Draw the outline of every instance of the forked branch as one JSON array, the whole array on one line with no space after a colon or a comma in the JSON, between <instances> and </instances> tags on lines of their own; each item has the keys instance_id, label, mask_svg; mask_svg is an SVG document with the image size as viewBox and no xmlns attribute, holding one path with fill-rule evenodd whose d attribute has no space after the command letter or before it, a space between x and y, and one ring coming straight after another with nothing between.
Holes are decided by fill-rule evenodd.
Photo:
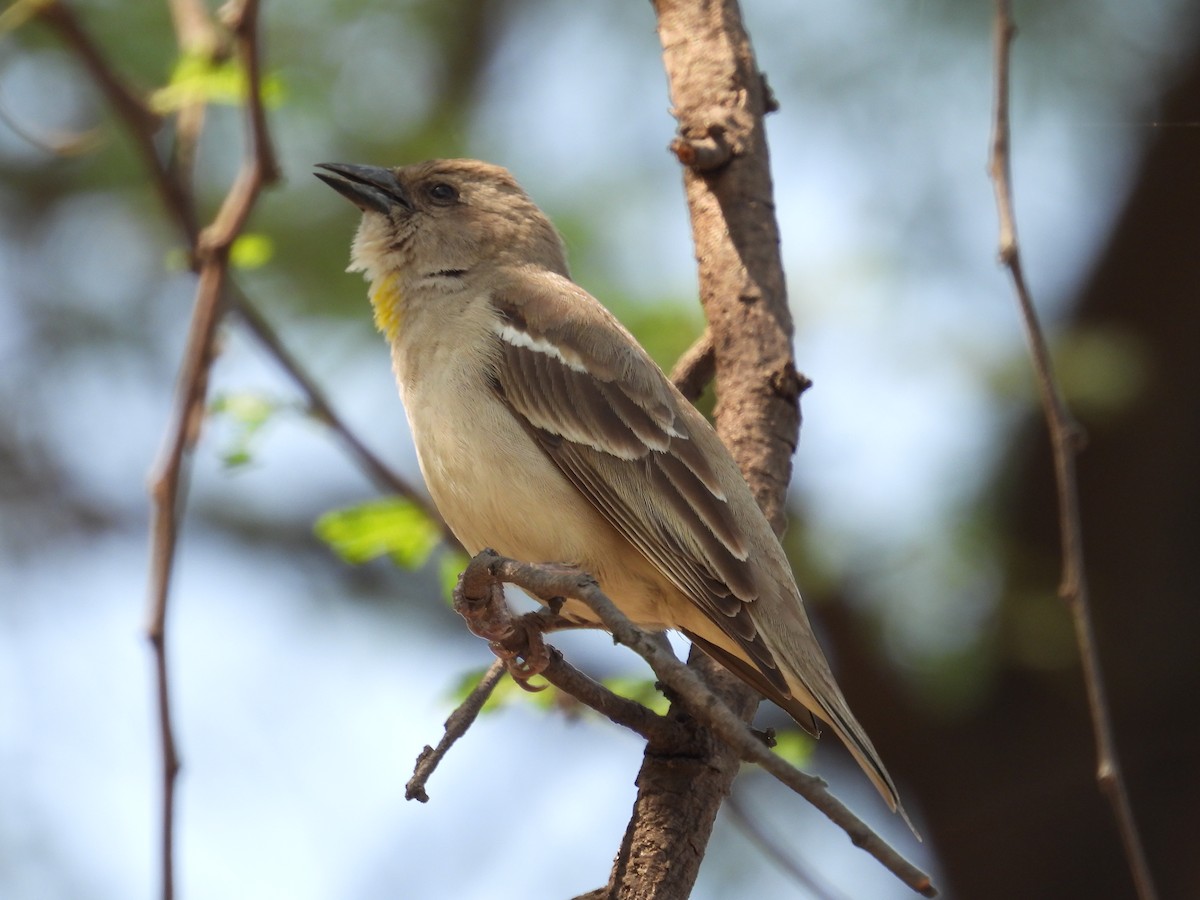
<instances>
[{"instance_id":1,"label":"forked branch","mask_svg":"<svg viewBox=\"0 0 1200 900\"><path fill-rule=\"evenodd\" d=\"M511 583L551 604L569 598L586 604L618 642L630 648L645 659L661 682L678 698L693 716L705 724L744 760L757 764L790 789L805 798L847 833L853 843L877 859L911 889L928 897L937 895L928 875L910 863L828 792L822 780L796 769L766 747L760 738L712 691L690 667L681 662L652 635L633 624L600 589L594 578L578 570L562 566L533 565L498 556L494 551L484 550L472 559L459 582L465 601L476 605L474 616L504 622L508 609L487 611L504 603L500 584Z\"/></svg>"}]
</instances>

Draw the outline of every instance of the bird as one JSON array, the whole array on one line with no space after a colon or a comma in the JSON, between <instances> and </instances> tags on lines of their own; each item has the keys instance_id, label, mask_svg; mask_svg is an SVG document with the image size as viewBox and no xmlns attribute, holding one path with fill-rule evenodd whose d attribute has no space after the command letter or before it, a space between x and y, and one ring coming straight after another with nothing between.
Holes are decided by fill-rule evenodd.
<instances>
[{"instance_id":1,"label":"bird","mask_svg":"<svg viewBox=\"0 0 1200 900\"><path fill-rule=\"evenodd\" d=\"M390 345L392 366L426 485L436 507L465 549L474 555L486 547L517 560L570 564L590 573L626 617L649 630L677 630L815 735L822 720L838 735L893 812L905 815L895 783L844 697L814 633L786 555L731 456L709 422L685 399L632 335L606 307L571 279L561 234L506 168L477 160L437 159L393 168L344 163L318 163L316 176L363 211L347 270L364 274L375 323ZM599 624L584 604L568 600L560 614L579 623Z\"/></svg>"}]
</instances>

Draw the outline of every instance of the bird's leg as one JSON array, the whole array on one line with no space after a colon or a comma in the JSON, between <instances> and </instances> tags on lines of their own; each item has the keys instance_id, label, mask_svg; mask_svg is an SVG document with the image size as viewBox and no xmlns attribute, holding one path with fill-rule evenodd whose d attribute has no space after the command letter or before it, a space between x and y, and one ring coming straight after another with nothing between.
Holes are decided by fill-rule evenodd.
<instances>
[{"instance_id":1,"label":"bird's leg","mask_svg":"<svg viewBox=\"0 0 1200 900\"><path fill-rule=\"evenodd\" d=\"M544 671L551 659L542 635L561 621L552 604L550 610L531 613L518 617L514 616L505 599L502 582L497 580L483 585L475 583L468 588L462 578L454 593L454 608L464 619L470 632L488 641L491 651L503 661L513 680L523 689L533 692L544 690L544 686L536 687L529 684L530 679Z\"/></svg>"}]
</instances>

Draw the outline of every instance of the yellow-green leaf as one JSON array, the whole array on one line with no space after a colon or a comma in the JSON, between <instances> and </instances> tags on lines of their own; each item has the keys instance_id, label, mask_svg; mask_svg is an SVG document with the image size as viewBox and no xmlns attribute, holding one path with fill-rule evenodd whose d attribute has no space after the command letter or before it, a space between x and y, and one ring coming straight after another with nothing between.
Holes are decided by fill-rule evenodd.
<instances>
[{"instance_id":1,"label":"yellow-green leaf","mask_svg":"<svg viewBox=\"0 0 1200 900\"><path fill-rule=\"evenodd\" d=\"M617 676L602 680L604 686L614 693L638 703L661 715L666 714L670 705L668 700L658 689L654 680L649 678L626 676Z\"/></svg>"},{"instance_id":2,"label":"yellow-green leaf","mask_svg":"<svg viewBox=\"0 0 1200 900\"><path fill-rule=\"evenodd\" d=\"M264 265L273 257L274 247L273 241L269 236L259 233L245 233L236 238L230 249L230 262L235 268L246 269L254 269Z\"/></svg>"},{"instance_id":3,"label":"yellow-green leaf","mask_svg":"<svg viewBox=\"0 0 1200 900\"><path fill-rule=\"evenodd\" d=\"M423 566L441 539L440 531L418 506L408 500L396 497L373 501L326 513L317 520L314 529L318 537L324 541L345 561L358 564L386 555L403 568L411 570Z\"/></svg>"},{"instance_id":4,"label":"yellow-green leaf","mask_svg":"<svg viewBox=\"0 0 1200 900\"><path fill-rule=\"evenodd\" d=\"M265 426L284 404L274 397L260 393L247 391L225 393L214 397L209 406L209 415L216 417L224 417L232 424L232 433L228 446L221 451L222 462L228 469L244 466L252 461L251 446Z\"/></svg>"},{"instance_id":5,"label":"yellow-green leaf","mask_svg":"<svg viewBox=\"0 0 1200 900\"><path fill-rule=\"evenodd\" d=\"M237 105L243 102L247 93L247 82L244 70L238 60L232 58L218 61L207 55L187 54L179 59L167 85L152 93L149 103L152 110L160 114L170 114L190 105L207 103ZM283 84L277 75L268 74L261 80L261 101L268 107L277 106L283 99Z\"/></svg>"},{"instance_id":6,"label":"yellow-green leaf","mask_svg":"<svg viewBox=\"0 0 1200 900\"><path fill-rule=\"evenodd\" d=\"M457 584L458 578L469 562L469 558L464 552L447 550L440 557L438 561L439 579L441 586L444 600L450 604L453 600L453 592Z\"/></svg>"},{"instance_id":7,"label":"yellow-green leaf","mask_svg":"<svg viewBox=\"0 0 1200 900\"><path fill-rule=\"evenodd\" d=\"M776 733L774 751L795 767L802 768L806 766L810 760L815 746L815 741L812 737L798 729L790 728Z\"/></svg>"}]
</instances>

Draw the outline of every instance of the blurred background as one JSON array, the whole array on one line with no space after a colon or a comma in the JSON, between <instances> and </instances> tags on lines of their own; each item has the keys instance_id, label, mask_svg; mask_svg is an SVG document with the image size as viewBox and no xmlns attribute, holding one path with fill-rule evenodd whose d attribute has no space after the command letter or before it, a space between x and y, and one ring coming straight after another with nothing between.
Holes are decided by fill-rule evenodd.
<instances>
[{"instance_id":1,"label":"blurred background","mask_svg":"<svg viewBox=\"0 0 1200 900\"><path fill-rule=\"evenodd\" d=\"M927 842L916 845L831 738L808 761L850 805L935 876L946 897L1125 897L1133 894L1110 815L1093 782L1094 752L1070 621L1057 598L1058 542L1049 456L1009 285L996 260L996 215L985 170L991 102L990 2L744 0L746 22L781 109L767 122L800 369L809 376L786 541L812 614L850 701L886 760ZM433 777L427 806L402 799L418 751L438 738L459 680L491 659L441 599L437 556L415 574L382 559L352 567L313 534L318 516L378 498L269 355L230 319L210 390L219 403L198 445L171 600L169 647L179 750L178 882L181 897L569 897L604 884L632 803L641 742L611 724L515 702L481 719ZM136 154L76 61L45 27L30 21L0 37L0 897L134 898L154 895L159 768L151 654L143 638L147 569L147 473L162 441L195 286ZM1185 0L1015 2L1019 33L1013 56L1013 170L1024 259L1072 406L1090 436L1079 466L1095 620L1130 795L1163 897L1200 897L1200 714L1200 575L1200 401L1200 9ZM283 182L260 202L238 283L368 446L420 482L383 342L373 331L362 281L344 272L357 212L309 175L315 161L400 164L432 156L472 155L508 166L566 234L576 279L616 311L667 367L702 329L680 172L666 148L674 130L650 4L507 0L267 2L262 25ZM750 771L735 786L737 804L836 897L900 898L910 893L802 801ZM130 82L146 92L165 86L178 59L167 4L83 0L73 5ZM809 896L731 815L722 814L694 896ZM245 141L235 105L209 107L196 170L205 220L235 174ZM597 675L644 674L632 657L600 636L571 636L568 656Z\"/></svg>"}]
</instances>

